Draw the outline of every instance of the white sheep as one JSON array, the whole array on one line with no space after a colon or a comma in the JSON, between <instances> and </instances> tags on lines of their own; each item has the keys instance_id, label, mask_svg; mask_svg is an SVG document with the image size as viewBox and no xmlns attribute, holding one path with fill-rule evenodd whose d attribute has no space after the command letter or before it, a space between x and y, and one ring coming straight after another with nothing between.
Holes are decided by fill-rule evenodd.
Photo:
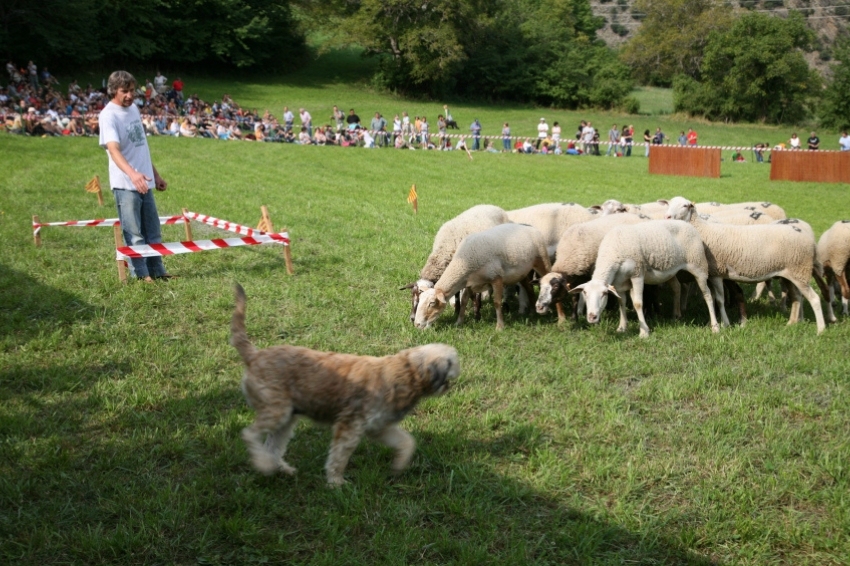
<instances>
[{"instance_id":1,"label":"white sheep","mask_svg":"<svg viewBox=\"0 0 850 566\"><path fill-rule=\"evenodd\" d=\"M701 217L710 222L739 225L769 224L776 221L776 219L764 212L741 209L725 209L714 212L710 214L700 213Z\"/></svg>"},{"instance_id":2,"label":"white sheep","mask_svg":"<svg viewBox=\"0 0 850 566\"><path fill-rule=\"evenodd\" d=\"M570 289L577 283L584 282L593 272L600 245L605 235L617 226L633 224L650 220L635 214L609 214L597 219L572 226L565 231L561 237L556 252L556 260L550 272L540 279L540 290L536 306L537 313L543 314L547 312L553 302L556 306L559 324L565 322L566 318L563 309L562 300Z\"/></svg>"},{"instance_id":3,"label":"white sheep","mask_svg":"<svg viewBox=\"0 0 850 566\"><path fill-rule=\"evenodd\" d=\"M573 203L547 203L530 206L525 208L508 211L507 215L511 222L530 225L538 229L544 237L549 253L550 261L554 258L558 243L563 232L572 225L592 220L601 216L600 211Z\"/></svg>"},{"instance_id":4,"label":"white sheep","mask_svg":"<svg viewBox=\"0 0 850 566\"><path fill-rule=\"evenodd\" d=\"M638 205L636 204L624 204L626 211L635 214L642 214L652 219L664 219L668 206L668 201L664 199L659 199L659 200Z\"/></svg>"},{"instance_id":5,"label":"white sheep","mask_svg":"<svg viewBox=\"0 0 850 566\"><path fill-rule=\"evenodd\" d=\"M624 292L630 289L632 302L640 323L640 337L649 336L649 328L645 320L643 309L643 290L645 284L661 284L673 279L679 271L686 271L693 275L702 292L709 311L711 328L714 333L719 331L708 283L708 263L701 238L693 227L683 222L667 220L655 221L615 227L602 240L591 280L572 289L571 293L581 292L586 304L588 323L597 323L606 304L609 292L618 298L620 310L620 321L617 331L624 332L627 326L626 307ZM716 290L718 286L722 289L722 280L715 278L710 281Z\"/></svg>"},{"instance_id":6,"label":"white sheep","mask_svg":"<svg viewBox=\"0 0 850 566\"><path fill-rule=\"evenodd\" d=\"M809 283L816 265L816 244L810 227L801 221L787 220L764 225L739 226L707 222L698 215L694 203L682 197L676 197L669 202L668 218L687 221L696 228L705 245L711 276L742 282L758 282L774 277L782 277L791 282L810 303L815 313L818 334L826 328L819 298ZM723 292L722 287L718 291L715 287L716 299L723 323L729 324L723 303ZM792 315L788 324L796 323L799 301L792 305Z\"/></svg>"},{"instance_id":7,"label":"white sheep","mask_svg":"<svg viewBox=\"0 0 850 566\"><path fill-rule=\"evenodd\" d=\"M834 223L820 238L817 245L817 258L822 265L828 282L829 304L833 303L835 293L833 284L836 279L840 286L842 298L842 309L844 316L848 315L848 303L850 303L850 286L848 286L848 278L850 278L850 220L843 220Z\"/></svg>"},{"instance_id":8,"label":"white sheep","mask_svg":"<svg viewBox=\"0 0 850 566\"><path fill-rule=\"evenodd\" d=\"M471 235L464 239L445 271L433 288L424 290L420 295L414 323L419 328L427 328L436 320L445 308L449 298L466 289L462 296L456 325L462 325L466 302L471 293L481 292L492 287L497 319L497 330L503 329L502 302L505 285L522 284L530 296L534 295L527 275L533 270L544 276L551 268L544 238L535 227L512 223L497 226Z\"/></svg>"},{"instance_id":9,"label":"white sheep","mask_svg":"<svg viewBox=\"0 0 850 566\"><path fill-rule=\"evenodd\" d=\"M745 210L761 212L771 217L775 220L781 220L787 218L785 211L780 206L770 202L745 202L726 204L715 202L704 202L695 204L697 212L703 214L714 214L721 211L732 210Z\"/></svg>"},{"instance_id":10,"label":"white sheep","mask_svg":"<svg viewBox=\"0 0 850 566\"><path fill-rule=\"evenodd\" d=\"M433 288L434 284L443 274L458 247L466 236L510 221L505 211L496 205L476 205L444 223L438 231L435 237L431 252L420 272L420 279L399 289L412 289L412 307L410 317L411 322L413 322L418 304L420 294L424 289Z\"/></svg>"}]
</instances>

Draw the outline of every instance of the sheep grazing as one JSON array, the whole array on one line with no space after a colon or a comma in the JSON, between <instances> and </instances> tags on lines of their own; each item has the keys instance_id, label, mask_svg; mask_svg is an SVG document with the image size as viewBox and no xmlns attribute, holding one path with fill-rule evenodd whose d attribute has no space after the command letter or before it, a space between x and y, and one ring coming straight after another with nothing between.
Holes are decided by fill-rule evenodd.
<instances>
[{"instance_id":1,"label":"sheep grazing","mask_svg":"<svg viewBox=\"0 0 850 566\"><path fill-rule=\"evenodd\" d=\"M601 214L598 210L584 207L574 203L546 203L515 210L508 211L507 215L511 222L530 225L538 229L544 237L549 253L550 260L554 259L560 237L566 229L573 225L599 218Z\"/></svg>"},{"instance_id":2,"label":"sheep grazing","mask_svg":"<svg viewBox=\"0 0 850 566\"><path fill-rule=\"evenodd\" d=\"M713 215L718 212L729 210L747 210L751 212L761 212L768 215L775 220L780 220L788 218L785 211L778 205L768 202L743 202L739 203L725 204L714 202L695 203L696 211L701 214L709 214Z\"/></svg>"},{"instance_id":3,"label":"sheep grazing","mask_svg":"<svg viewBox=\"0 0 850 566\"><path fill-rule=\"evenodd\" d=\"M550 273L541 278L536 310L540 314L546 313L554 302L557 311L559 325L567 320L563 310L562 302L570 288L588 279L592 273L595 266L600 245L605 235L617 226L635 224L649 219L635 214L610 214L594 220L572 226L563 233L559 242L556 253L556 260Z\"/></svg>"},{"instance_id":4,"label":"sheep grazing","mask_svg":"<svg viewBox=\"0 0 850 566\"><path fill-rule=\"evenodd\" d=\"M844 315L848 316L848 303L850 303L850 286L848 286L848 278L850 278L850 220L843 220L835 223L822 235L817 244L817 258L822 265L828 282L829 304L831 305L834 300L834 281L838 281L841 290L842 300L842 311Z\"/></svg>"},{"instance_id":5,"label":"sheep grazing","mask_svg":"<svg viewBox=\"0 0 850 566\"><path fill-rule=\"evenodd\" d=\"M649 336L649 328L645 320L643 309L643 292L645 284L659 284L669 281L681 270L687 271L696 279L709 311L712 332L718 332L719 328L708 285L708 263L702 242L696 229L685 223L674 221L655 221L615 227L602 240L591 280L572 289L571 293L581 292L587 306L587 319L589 323L598 323L602 310L606 307L608 294L613 294L618 298L620 310L620 321L617 331L624 332L627 326L626 303L623 293L630 288L632 301L640 323L640 337ZM722 288L722 281L717 277L710 281L715 289Z\"/></svg>"},{"instance_id":6,"label":"sheep grazing","mask_svg":"<svg viewBox=\"0 0 850 566\"><path fill-rule=\"evenodd\" d=\"M711 276L742 282L758 282L774 277L783 277L792 283L809 302L814 310L819 335L825 328L824 317L819 298L809 283L816 265L816 244L810 226L797 220L785 220L765 225L741 226L711 223L704 220L696 213L696 204L682 197L676 197L669 202L668 218L687 221L695 227L704 242ZM721 286L719 291L715 288L717 304L724 324L728 324L723 301L724 294ZM792 306L792 314L789 324L797 322L798 299Z\"/></svg>"},{"instance_id":7,"label":"sheep grazing","mask_svg":"<svg viewBox=\"0 0 850 566\"><path fill-rule=\"evenodd\" d=\"M615 199L608 199L601 205L593 205L591 208L599 211L603 216L613 214L624 213L628 212L626 206L621 202Z\"/></svg>"},{"instance_id":8,"label":"sheep grazing","mask_svg":"<svg viewBox=\"0 0 850 566\"><path fill-rule=\"evenodd\" d=\"M660 199L656 201L638 205L634 204L627 204L623 205L627 212L634 214L642 214L652 219L664 219L668 206L668 200Z\"/></svg>"},{"instance_id":9,"label":"sheep grazing","mask_svg":"<svg viewBox=\"0 0 850 566\"><path fill-rule=\"evenodd\" d=\"M456 325L462 325L465 306L471 292L481 292L492 287L497 319L497 330L503 329L502 303L504 286L521 283L530 297L534 295L527 275L533 270L544 276L551 268L544 238L535 227L512 223L497 226L469 236L463 241L443 274L433 287L421 292L414 322L417 328L427 328L436 320L445 308L449 298L466 289L462 296Z\"/></svg>"},{"instance_id":10,"label":"sheep grazing","mask_svg":"<svg viewBox=\"0 0 850 566\"><path fill-rule=\"evenodd\" d=\"M430 255L421 271L419 280L415 282L400 288L400 290L412 289L412 306L410 318L413 323L421 292L426 289L433 288L435 282L440 279L458 247L465 237L471 234L485 230L510 221L505 211L499 207L492 205L476 205L443 224L436 234Z\"/></svg>"}]
</instances>

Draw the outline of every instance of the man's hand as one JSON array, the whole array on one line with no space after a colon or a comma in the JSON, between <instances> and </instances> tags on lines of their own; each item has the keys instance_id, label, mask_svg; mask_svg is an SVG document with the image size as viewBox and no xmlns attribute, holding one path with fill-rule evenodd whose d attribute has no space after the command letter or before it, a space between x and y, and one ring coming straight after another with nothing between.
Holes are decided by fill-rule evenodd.
<instances>
[{"instance_id":1,"label":"man's hand","mask_svg":"<svg viewBox=\"0 0 850 566\"><path fill-rule=\"evenodd\" d=\"M165 191L167 188L167 182L155 171L154 177L155 185L156 190L161 191Z\"/></svg>"},{"instance_id":2,"label":"man's hand","mask_svg":"<svg viewBox=\"0 0 850 566\"><path fill-rule=\"evenodd\" d=\"M145 195L149 190L148 185L149 177L142 173L134 170L129 176L133 185L140 194Z\"/></svg>"}]
</instances>

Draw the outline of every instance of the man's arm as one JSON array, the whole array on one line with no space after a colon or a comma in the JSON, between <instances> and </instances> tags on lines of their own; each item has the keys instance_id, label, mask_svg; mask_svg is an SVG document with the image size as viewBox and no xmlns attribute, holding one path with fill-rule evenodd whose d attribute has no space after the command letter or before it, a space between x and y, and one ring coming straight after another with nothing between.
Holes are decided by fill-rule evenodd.
<instances>
[{"instance_id":1,"label":"man's arm","mask_svg":"<svg viewBox=\"0 0 850 566\"><path fill-rule=\"evenodd\" d=\"M106 149L113 161L121 171L125 173L130 179L133 185L140 194L146 194L149 190L147 184L150 178L132 167L120 151L120 146L118 142L113 141L106 144ZM161 180L156 172L154 167L154 175Z\"/></svg>"}]
</instances>

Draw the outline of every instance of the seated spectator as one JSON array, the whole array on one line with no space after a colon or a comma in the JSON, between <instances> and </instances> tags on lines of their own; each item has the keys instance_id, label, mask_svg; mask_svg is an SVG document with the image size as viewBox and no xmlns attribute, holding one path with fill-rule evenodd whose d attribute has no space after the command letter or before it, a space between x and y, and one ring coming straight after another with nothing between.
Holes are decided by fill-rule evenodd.
<instances>
[{"instance_id":1,"label":"seated spectator","mask_svg":"<svg viewBox=\"0 0 850 566\"><path fill-rule=\"evenodd\" d=\"M25 133L25 129L23 123L21 114L17 112L13 114L6 114L6 123L5 125L7 132L14 134L21 134Z\"/></svg>"},{"instance_id":2,"label":"seated spectator","mask_svg":"<svg viewBox=\"0 0 850 566\"><path fill-rule=\"evenodd\" d=\"M530 154L535 153L535 150L533 144L531 143L529 138L526 138L523 143L522 146L522 153Z\"/></svg>"},{"instance_id":3,"label":"seated spectator","mask_svg":"<svg viewBox=\"0 0 850 566\"><path fill-rule=\"evenodd\" d=\"M302 125L299 135L299 143L302 145L312 145L313 141L307 131L307 127Z\"/></svg>"},{"instance_id":4,"label":"seated spectator","mask_svg":"<svg viewBox=\"0 0 850 566\"><path fill-rule=\"evenodd\" d=\"M327 136L323 126L319 126L316 130L314 134L314 140L316 145L323 146L327 144Z\"/></svg>"},{"instance_id":5,"label":"seated spectator","mask_svg":"<svg viewBox=\"0 0 850 566\"><path fill-rule=\"evenodd\" d=\"M181 137L190 137L188 138L196 137L197 133L195 127L190 123L188 119L184 118L179 126L179 133Z\"/></svg>"},{"instance_id":6,"label":"seated spectator","mask_svg":"<svg viewBox=\"0 0 850 566\"><path fill-rule=\"evenodd\" d=\"M369 131L365 129L359 129L359 136L363 143L363 147L368 148L374 148L376 147L375 143L375 139Z\"/></svg>"},{"instance_id":7,"label":"seated spectator","mask_svg":"<svg viewBox=\"0 0 850 566\"><path fill-rule=\"evenodd\" d=\"M732 160L736 162L744 162L745 160L743 155L738 151L739 152L734 153L732 157Z\"/></svg>"}]
</instances>

